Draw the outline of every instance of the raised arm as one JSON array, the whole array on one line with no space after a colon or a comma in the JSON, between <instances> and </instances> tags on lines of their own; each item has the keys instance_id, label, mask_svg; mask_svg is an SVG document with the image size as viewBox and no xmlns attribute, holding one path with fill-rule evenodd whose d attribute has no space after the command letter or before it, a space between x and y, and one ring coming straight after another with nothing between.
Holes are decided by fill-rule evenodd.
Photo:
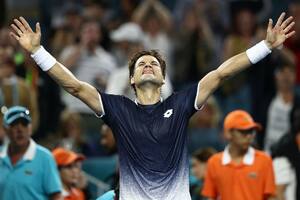
<instances>
[{"instance_id":1,"label":"raised arm","mask_svg":"<svg viewBox=\"0 0 300 200\"><path fill-rule=\"evenodd\" d=\"M200 108L204 104L207 99L220 85L223 81L243 70L247 68L252 64L254 64L262 59L270 53L272 49L279 47L283 44L285 40L295 34L295 31L290 31L294 25L293 17L289 17L284 22L285 13L282 13L278 19L274 27L272 19L270 19L267 30L266 39L253 47L244 52L230 58L223 63L215 70L209 73L199 81L198 93L197 100L197 107Z\"/></svg>"},{"instance_id":2,"label":"raised arm","mask_svg":"<svg viewBox=\"0 0 300 200\"><path fill-rule=\"evenodd\" d=\"M92 86L87 83L83 82L79 80L64 66L58 62L47 52L43 48L40 44L41 32L39 23L36 24L36 31L34 32L24 18L20 17L19 19L14 19L14 24L10 24L14 31L10 33L18 42L23 48L29 52L40 67L45 71L61 86L69 93L74 96L78 98L88 105L93 111L100 115L103 114L103 110L102 106L101 99L97 90Z\"/></svg>"}]
</instances>

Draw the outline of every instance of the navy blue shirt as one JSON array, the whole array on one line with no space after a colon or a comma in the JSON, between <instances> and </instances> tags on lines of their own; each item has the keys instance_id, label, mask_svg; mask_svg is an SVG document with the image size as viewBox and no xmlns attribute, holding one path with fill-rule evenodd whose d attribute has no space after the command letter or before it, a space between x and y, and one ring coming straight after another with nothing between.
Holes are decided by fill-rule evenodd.
<instances>
[{"instance_id":1,"label":"navy blue shirt","mask_svg":"<svg viewBox=\"0 0 300 200\"><path fill-rule=\"evenodd\" d=\"M189 179L189 174L188 157L186 145L186 131L189 119L196 111L195 102L197 91L197 83L188 88L172 95L164 101L151 105L140 105L123 96L105 94L101 92L101 97L104 111L104 115L102 118L112 129L116 139L119 153L120 167L120 200L153 200L190 200L188 177Z\"/></svg>"}]
</instances>

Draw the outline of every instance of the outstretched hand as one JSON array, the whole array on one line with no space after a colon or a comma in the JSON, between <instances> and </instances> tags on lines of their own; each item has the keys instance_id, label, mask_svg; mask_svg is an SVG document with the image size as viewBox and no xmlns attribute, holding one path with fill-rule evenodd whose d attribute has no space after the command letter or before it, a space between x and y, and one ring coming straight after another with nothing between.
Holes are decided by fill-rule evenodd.
<instances>
[{"instance_id":1,"label":"outstretched hand","mask_svg":"<svg viewBox=\"0 0 300 200\"><path fill-rule=\"evenodd\" d=\"M38 23L36 24L36 28L35 32L33 31L26 20L22 17L18 18L20 19L14 19L14 23L10 25L14 31L15 32L10 32L10 35L16 39L22 47L31 53L33 53L40 48L40 43L41 33L40 24Z\"/></svg>"},{"instance_id":2,"label":"outstretched hand","mask_svg":"<svg viewBox=\"0 0 300 200\"><path fill-rule=\"evenodd\" d=\"M267 29L267 33L265 41L270 49L273 49L282 45L285 41L287 39L295 34L295 31L291 31L292 28L295 24L294 20L293 22L293 17L291 16L284 20L285 16L285 13L282 13L278 19L274 27L273 26L273 20L271 19L269 19L268 27Z\"/></svg>"}]
</instances>

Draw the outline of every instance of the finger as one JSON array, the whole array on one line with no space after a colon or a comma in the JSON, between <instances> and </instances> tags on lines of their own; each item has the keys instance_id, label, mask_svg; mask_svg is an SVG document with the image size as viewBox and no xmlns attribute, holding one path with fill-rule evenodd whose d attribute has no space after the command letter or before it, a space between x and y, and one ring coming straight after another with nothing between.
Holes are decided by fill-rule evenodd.
<instances>
[{"instance_id":1,"label":"finger","mask_svg":"<svg viewBox=\"0 0 300 200\"><path fill-rule=\"evenodd\" d=\"M30 26L26 20L22 17L19 18L20 20L28 31L33 32Z\"/></svg>"},{"instance_id":2,"label":"finger","mask_svg":"<svg viewBox=\"0 0 300 200\"><path fill-rule=\"evenodd\" d=\"M18 41L19 41L20 37L15 34L16 33L10 32L10 36L14 38Z\"/></svg>"},{"instance_id":3,"label":"finger","mask_svg":"<svg viewBox=\"0 0 300 200\"><path fill-rule=\"evenodd\" d=\"M288 26L293 19L292 15L291 17L287 18L281 25L282 29L283 29L287 28L285 27Z\"/></svg>"},{"instance_id":4,"label":"finger","mask_svg":"<svg viewBox=\"0 0 300 200\"><path fill-rule=\"evenodd\" d=\"M18 35L21 36L23 34L21 30L14 24L11 24L11 26Z\"/></svg>"},{"instance_id":5,"label":"finger","mask_svg":"<svg viewBox=\"0 0 300 200\"><path fill-rule=\"evenodd\" d=\"M267 31L271 31L273 26L273 21L274 20L270 19L269 20Z\"/></svg>"},{"instance_id":6,"label":"finger","mask_svg":"<svg viewBox=\"0 0 300 200\"><path fill-rule=\"evenodd\" d=\"M26 32L26 30L22 23L18 20L16 19L14 19L15 24L17 25L20 30L24 33Z\"/></svg>"},{"instance_id":7,"label":"finger","mask_svg":"<svg viewBox=\"0 0 300 200\"><path fill-rule=\"evenodd\" d=\"M274 26L280 26L285 16L285 12L283 12L278 19L276 25Z\"/></svg>"},{"instance_id":8,"label":"finger","mask_svg":"<svg viewBox=\"0 0 300 200\"><path fill-rule=\"evenodd\" d=\"M284 30L284 33L288 33L295 24L295 22L290 23Z\"/></svg>"},{"instance_id":9,"label":"finger","mask_svg":"<svg viewBox=\"0 0 300 200\"><path fill-rule=\"evenodd\" d=\"M297 32L293 31L291 32L285 36L287 37L285 38L290 38L292 36Z\"/></svg>"},{"instance_id":10,"label":"finger","mask_svg":"<svg viewBox=\"0 0 300 200\"><path fill-rule=\"evenodd\" d=\"M38 23L40 22L36 23L36 33L41 34L41 32L40 23Z\"/></svg>"}]
</instances>

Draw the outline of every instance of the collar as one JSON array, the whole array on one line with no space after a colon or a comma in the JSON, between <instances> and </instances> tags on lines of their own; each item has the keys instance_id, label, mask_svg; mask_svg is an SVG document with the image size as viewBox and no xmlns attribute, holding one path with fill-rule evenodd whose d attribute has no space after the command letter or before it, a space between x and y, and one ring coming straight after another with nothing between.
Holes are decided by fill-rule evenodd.
<instances>
[{"instance_id":1,"label":"collar","mask_svg":"<svg viewBox=\"0 0 300 200\"><path fill-rule=\"evenodd\" d=\"M64 198L70 196L70 193L66 190L63 188L62 191L62 193L61 193Z\"/></svg>"},{"instance_id":2,"label":"collar","mask_svg":"<svg viewBox=\"0 0 300 200\"><path fill-rule=\"evenodd\" d=\"M137 106L139 104L137 99L136 97L134 101ZM164 101L163 100L162 96L161 98L160 96L160 102Z\"/></svg>"},{"instance_id":3,"label":"collar","mask_svg":"<svg viewBox=\"0 0 300 200\"><path fill-rule=\"evenodd\" d=\"M247 152L244 156L243 159L243 163L246 165L252 165L254 162L255 155L255 151L254 148L250 147L249 147ZM229 164L231 161L231 157L229 153L229 146L227 146L224 151L223 153L222 160L222 164L225 165Z\"/></svg>"},{"instance_id":4,"label":"collar","mask_svg":"<svg viewBox=\"0 0 300 200\"><path fill-rule=\"evenodd\" d=\"M33 160L35 156L36 152L37 144L31 139L30 138L30 142L29 146L23 156L23 160ZM8 156L8 150L9 142L5 144L4 145L2 151L0 153L0 158L4 158Z\"/></svg>"}]
</instances>

